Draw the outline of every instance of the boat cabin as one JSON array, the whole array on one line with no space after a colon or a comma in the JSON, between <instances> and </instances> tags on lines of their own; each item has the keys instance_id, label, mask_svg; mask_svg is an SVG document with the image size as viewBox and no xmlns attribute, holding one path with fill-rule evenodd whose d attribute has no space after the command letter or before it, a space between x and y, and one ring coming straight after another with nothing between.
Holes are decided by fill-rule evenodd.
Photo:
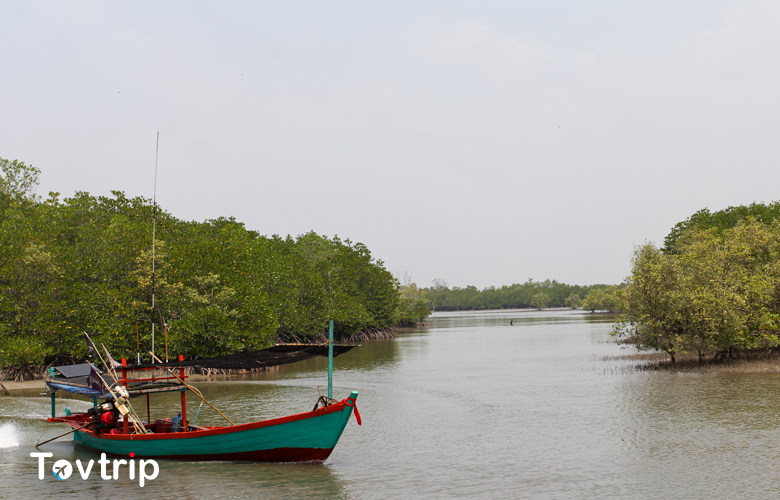
<instances>
[{"instance_id":1,"label":"boat cabin","mask_svg":"<svg viewBox=\"0 0 780 500\"><path fill-rule=\"evenodd\" d=\"M130 398L146 395L146 422L143 427L152 432L172 432L188 430L187 409L185 392L190 389L184 381L188 378L183 367L175 368L167 368L162 365L147 365L129 366L125 358L114 367L114 373L105 372L90 363L50 367L48 371L49 378L45 381L47 390L51 397L51 417L56 418L56 391L60 390L92 398L94 410L90 414L98 418L104 413L115 415L113 419L108 415L96 426L103 432L133 434L138 432L132 418L127 414L120 420L116 418L119 411L112 406L116 396L107 389L106 385L112 388L123 387ZM165 392L181 392L181 410L180 423L177 417L160 419L152 423L150 407L150 394ZM99 404L98 399L104 399L105 403ZM179 362L183 361L183 356L179 356Z\"/></svg>"}]
</instances>

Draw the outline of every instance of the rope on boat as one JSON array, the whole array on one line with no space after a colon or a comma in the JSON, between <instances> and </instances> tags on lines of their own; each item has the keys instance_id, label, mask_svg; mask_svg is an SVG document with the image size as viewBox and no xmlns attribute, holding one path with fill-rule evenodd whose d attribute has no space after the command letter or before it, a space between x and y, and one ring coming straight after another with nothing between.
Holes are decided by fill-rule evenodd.
<instances>
[{"instance_id":1,"label":"rope on boat","mask_svg":"<svg viewBox=\"0 0 780 500\"><path fill-rule=\"evenodd\" d=\"M313 412L317 410L321 404L324 409L333 404L340 403L336 399L330 398L326 396L320 395L312 411ZM356 404L356 402L348 398L342 400L341 403L343 403L347 406L354 408L354 412L358 425L362 425L362 420L358 411Z\"/></svg>"},{"instance_id":2,"label":"rope on boat","mask_svg":"<svg viewBox=\"0 0 780 500\"><path fill-rule=\"evenodd\" d=\"M312 411L316 411L322 404L323 409L330 405L338 402L335 399L329 398L326 396L320 395Z\"/></svg>"},{"instance_id":3,"label":"rope on boat","mask_svg":"<svg viewBox=\"0 0 780 500\"><path fill-rule=\"evenodd\" d=\"M354 412L358 425L362 425L362 423L361 418L356 405L356 402L348 398L341 401L347 406L354 407Z\"/></svg>"}]
</instances>

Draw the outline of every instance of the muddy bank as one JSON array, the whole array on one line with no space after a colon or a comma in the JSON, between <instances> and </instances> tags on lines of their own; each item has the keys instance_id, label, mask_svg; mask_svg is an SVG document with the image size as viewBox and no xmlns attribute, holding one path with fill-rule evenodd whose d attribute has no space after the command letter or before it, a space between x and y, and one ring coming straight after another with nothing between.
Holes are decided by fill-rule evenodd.
<instances>
[{"instance_id":1,"label":"muddy bank","mask_svg":"<svg viewBox=\"0 0 780 500\"><path fill-rule=\"evenodd\" d=\"M14 368L0 369L0 381L11 391L11 384L25 384L29 382L39 382L42 388L45 373L48 366L27 366L22 369ZM244 375L255 372L264 372L279 369L280 365L271 367L257 368L249 370L244 369L232 370L205 368L184 368L187 375L193 377L192 380L198 380L197 377L210 378L224 376ZM395 337L398 329L394 327L381 329L367 329L352 335L340 336L335 341L341 343L351 343L362 342L377 339L390 339ZM284 339L277 339L277 343L299 343L316 345L328 343L328 333L323 333L316 336L303 339L295 337ZM426 326L428 322L422 322L414 327ZM0 387L0 394L4 391Z\"/></svg>"},{"instance_id":2,"label":"muddy bank","mask_svg":"<svg viewBox=\"0 0 780 500\"><path fill-rule=\"evenodd\" d=\"M45 391L45 380L41 379L36 380L16 381L0 381L0 384L6 388L10 394L6 394L0 386L0 399L4 396L24 396L37 395L37 392L30 391ZM250 371L232 370L236 373L224 373L200 374L192 372L188 373L188 377L187 382L194 383L201 381L226 380L240 378L240 375L248 375ZM280 367L272 367L268 370L278 369ZM163 369L158 373L163 376Z\"/></svg>"}]
</instances>

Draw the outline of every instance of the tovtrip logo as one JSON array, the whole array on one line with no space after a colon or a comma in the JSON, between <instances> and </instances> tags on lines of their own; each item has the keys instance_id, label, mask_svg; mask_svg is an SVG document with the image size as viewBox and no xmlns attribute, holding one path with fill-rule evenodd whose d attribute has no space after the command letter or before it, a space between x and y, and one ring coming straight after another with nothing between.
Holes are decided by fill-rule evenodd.
<instances>
[{"instance_id":1,"label":"tovtrip logo","mask_svg":"<svg viewBox=\"0 0 780 500\"><path fill-rule=\"evenodd\" d=\"M101 466L100 471L102 480L119 479L120 465L127 465L130 480L135 480L136 472L136 462L133 458L136 454L130 453L130 461L122 459L114 459L113 463L112 474L107 474L107 466L113 462L105 458L106 454L102 452L101 459L97 461ZM154 480L159 475L159 467L156 460L139 460L139 486L143 488L146 480ZM73 474L73 466L68 460L56 460L52 467L52 473L58 480L66 480ZM31 458L38 458L38 476L40 480L44 480L45 470L45 466L44 459L53 457L53 453L42 452L30 453ZM75 461L80 475L83 480L88 480L95 461L91 460L87 463L85 468L80 459ZM147 467L151 467L151 474L147 474Z\"/></svg>"}]
</instances>

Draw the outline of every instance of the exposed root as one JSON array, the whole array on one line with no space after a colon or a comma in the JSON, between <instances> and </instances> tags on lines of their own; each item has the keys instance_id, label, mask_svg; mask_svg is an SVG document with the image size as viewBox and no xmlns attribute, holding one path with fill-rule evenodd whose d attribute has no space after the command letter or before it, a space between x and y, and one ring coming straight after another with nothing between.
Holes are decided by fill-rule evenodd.
<instances>
[{"instance_id":1,"label":"exposed root","mask_svg":"<svg viewBox=\"0 0 780 500\"><path fill-rule=\"evenodd\" d=\"M276 365L278 366L262 367L250 369L223 369L199 367L186 367L184 372L188 375L196 374L207 377L213 377L229 375L246 375L252 373L257 373L279 370L284 365Z\"/></svg>"},{"instance_id":2,"label":"exposed root","mask_svg":"<svg viewBox=\"0 0 780 500\"><path fill-rule=\"evenodd\" d=\"M395 337L397 332L397 328L385 328L381 329L375 328L371 328L349 335L337 335L335 339L338 342L352 343L377 339L390 339ZM302 339L294 335L279 337L277 342L284 343L322 344L328 341L328 332L322 332L312 336L308 336Z\"/></svg>"},{"instance_id":3,"label":"exposed root","mask_svg":"<svg viewBox=\"0 0 780 500\"><path fill-rule=\"evenodd\" d=\"M780 373L780 350L776 348L739 351L733 351L727 356L711 353L701 361L696 353L676 354L674 363L666 352L643 352L632 354L613 356L604 356L601 361L634 362L629 364L605 369L605 372L622 373L656 372L693 373Z\"/></svg>"},{"instance_id":4,"label":"exposed root","mask_svg":"<svg viewBox=\"0 0 780 500\"><path fill-rule=\"evenodd\" d=\"M28 380L37 380L42 379L47 367L38 365L29 365L20 365L8 367L0 370L0 379L3 380L17 382L22 382Z\"/></svg>"},{"instance_id":5,"label":"exposed root","mask_svg":"<svg viewBox=\"0 0 780 500\"><path fill-rule=\"evenodd\" d=\"M21 365L12 367L0 368L0 380L4 380L18 382L43 379L48 366L30 365ZM277 370L282 366L272 366L249 369L222 369L199 367L186 367L184 372L188 375L194 374L207 377L211 377L231 375L242 375ZM375 339L390 339L396 336L397 328L387 328L381 329L371 328L354 334L338 336L336 341L347 343L363 342ZM295 336L281 337L277 338L277 342L281 343L322 344L328 342L328 334L324 332L311 337L299 338ZM159 376L164 376L164 369Z\"/></svg>"}]
</instances>

